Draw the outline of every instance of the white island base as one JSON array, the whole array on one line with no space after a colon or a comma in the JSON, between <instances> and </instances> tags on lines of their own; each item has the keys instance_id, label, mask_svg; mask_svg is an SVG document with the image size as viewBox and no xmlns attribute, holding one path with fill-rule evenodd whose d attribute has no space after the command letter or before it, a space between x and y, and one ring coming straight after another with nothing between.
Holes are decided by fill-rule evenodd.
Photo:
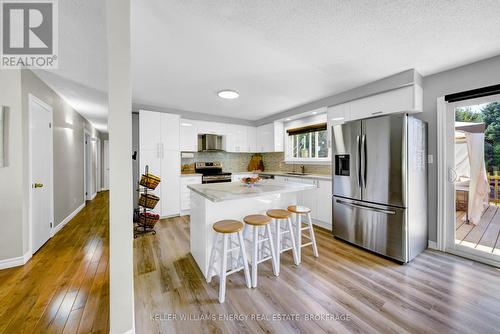
<instances>
[{"instance_id":1,"label":"white island base","mask_svg":"<svg viewBox=\"0 0 500 334\"><path fill-rule=\"evenodd\" d=\"M289 184L283 187L282 192L277 191L263 192L260 195L253 192L247 196L243 194L235 195L236 199L229 200L231 193L227 194L222 194L221 189L216 189L218 195L224 195L218 198L208 196L203 191L210 192L209 185L199 185L190 187L191 191L190 246L191 253L206 279L212 245L215 232L212 228L212 225L219 220L232 219L240 220L242 223L244 216L252 214L266 214L266 210L280 208L286 210L287 206L297 204L297 192L310 189L314 186L300 184ZM242 187L241 184L233 183L229 183L225 186L233 190L237 187Z\"/></svg>"}]
</instances>

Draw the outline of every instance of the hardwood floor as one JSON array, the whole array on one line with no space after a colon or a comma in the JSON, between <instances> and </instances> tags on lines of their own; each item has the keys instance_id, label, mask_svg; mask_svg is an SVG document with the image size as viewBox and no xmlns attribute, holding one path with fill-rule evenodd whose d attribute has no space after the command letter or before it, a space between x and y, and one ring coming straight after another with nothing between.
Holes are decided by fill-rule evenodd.
<instances>
[{"instance_id":1,"label":"hardwood floor","mask_svg":"<svg viewBox=\"0 0 500 334\"><path fill-rule=\"evenodd\" d=\"M218 277L208 285L189 252L189 222L187 216L160 221L157 225L157 234L138 237L134 242L136 333L314 333L330 332L351 333L492 333L500 331L500 270L486 265L438 252L426 251L409 264L400 265L335 239L323 230L316 230L320 258L313 258L311 248L304 249L301 266L295 266L290 252L283 254L280 277L273 277L270 261L259 265L259 286L255 289L246 289L243 272L228 276L225 304L218 304ZM231 321L222 321L219 316L233 317ZM299 318L283 319L284 315Z\"/></svg>"},{"instance_id":2,"label":"hardwood floor","mask_svg":"<svg viewBox=\"0 0 500 334\"><path fill-rule=\"evenodd\" d=\"M109 281L108 264L109 254L108 247L109 241L108 230L108 193L104 192L98 194L94 200L87 203L86 207L58 233L39 250L28 263L23 266L0 271L0 333L109 333Z\"/></svg>"},{"instance_id":3,"label":"hardwood floor","mask_svg":"<svg viewBox=\"0 0 500 334\"><path fill-rule=\"evenodd\" d=\"M500 255L500 206L490 205L486 211L484 212L478 225L470 224L465 223L465 211L457 211L456 216L456 230L455 235L456 243L483 251Z\"/></svg>"}]
</instances>

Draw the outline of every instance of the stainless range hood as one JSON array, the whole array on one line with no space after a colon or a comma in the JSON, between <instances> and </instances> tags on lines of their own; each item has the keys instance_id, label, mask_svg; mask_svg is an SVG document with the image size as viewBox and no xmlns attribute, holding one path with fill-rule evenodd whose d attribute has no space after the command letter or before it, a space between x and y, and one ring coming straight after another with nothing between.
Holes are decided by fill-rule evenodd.
<instances>
[{"instance_id":1,"label":"stainless range hood","mask_svg":"<svg viewBox=\"0 0 500 334\"><path fill-rule=\"evenodd\" d=\"M198 150L199 152L206 151L223 151L223 136L219 135L211 134L201 134L199 135L198 136Z\"/></svg>"}]
</instances>

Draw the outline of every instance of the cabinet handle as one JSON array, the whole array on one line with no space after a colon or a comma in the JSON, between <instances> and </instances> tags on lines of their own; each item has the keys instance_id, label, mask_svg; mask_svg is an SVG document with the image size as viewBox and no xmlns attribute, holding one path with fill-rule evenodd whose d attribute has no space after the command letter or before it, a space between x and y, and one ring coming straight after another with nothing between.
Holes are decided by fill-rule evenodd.
<instances>
[{"instance_id":1,"label":"cabinet handle","mask_svg":"<svg viewBox=\"0 0 500 334\"><path fill-rule=\"evenodd\" d=\"M384 112L382 111L376 111L378 112L373 112L372 115L382 114Z\"/></svg>"}]
</instances>

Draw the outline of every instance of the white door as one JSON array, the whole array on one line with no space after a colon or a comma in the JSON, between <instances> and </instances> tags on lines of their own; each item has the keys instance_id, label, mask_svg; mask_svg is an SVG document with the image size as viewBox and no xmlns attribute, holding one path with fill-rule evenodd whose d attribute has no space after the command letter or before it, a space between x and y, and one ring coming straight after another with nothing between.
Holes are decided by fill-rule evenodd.
<instances>
[{"instance_id":1,"label":"white door","mask_svg":"<svg viewBox=\"0 0 500 334\"><path fill-rule=\"evenodd\" d=\"M51 127L52 117L52 110L34 98L30 98L30 156L31 182L30 211L32 234L32 252L35 252L50 238L53 219L52 178L52 131Z\"/></svg>"},{"instance_id":2,"label":"white door","mask_svg":"<svg viewBox=\"0 0 500 334\"><path fill-rule=\"evenodd\" d=\"M103 154L104 166L103 164L104 172L104 178L103 182L104 184L103 186L104 190L110 189L109 188L109 141L107 140L105 140L103 150L104 150Z\"/></svg>"},{"instance_id":3,"label":"white door","mask_svg":"<svg viewBox=\"0 0 500 334\"><path fill-rule=\"evenodd\" d=\"M90 136L87 132L84 135L84 154L85 162L84 160L85 167L84 165L85 175L85 200L91 200L93 191L92 182L92 144Z\"/></svg>"}]
</instances>

